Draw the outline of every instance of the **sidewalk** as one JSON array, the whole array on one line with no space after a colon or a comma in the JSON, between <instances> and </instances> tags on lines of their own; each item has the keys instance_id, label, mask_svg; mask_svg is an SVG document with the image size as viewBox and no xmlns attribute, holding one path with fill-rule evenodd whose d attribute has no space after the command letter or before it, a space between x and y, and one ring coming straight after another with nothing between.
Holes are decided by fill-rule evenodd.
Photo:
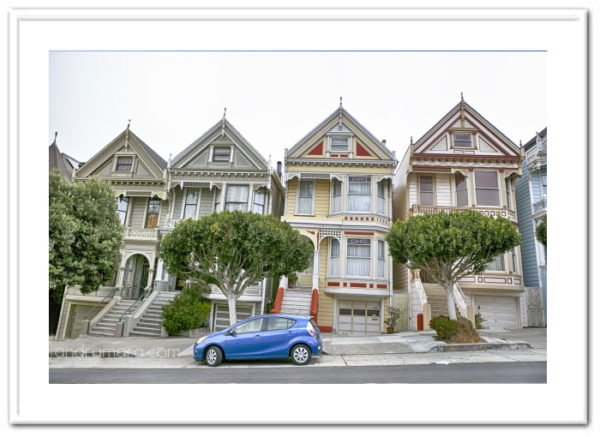
<instances>
[{"instance_id":1,"label":"sidewalk","mask_svg":"<svg viewBox=\"0 0 600 437\"><path fill-rule=\"evenodd\" d=\"M313 366L361 366L427 364L445 364L461 362L489 362L546 361L546 328L528 328L517 330L495 331L481 330L480 335L490 343L497 345L495 349L440 352L431 352L432 348L446 344L435 340L433 331L411 332L363 337L358 337L330 334L323 334L324 354L313 361ZM181 368L199 366L191 358L194 339L177 337L161 338L128 337L123 338L90 337L61 341L49 341L50 367L55 368L80 367L89 368ZM253 366L274 367L290 365L284 361L271 360L262 362L231 362L224 365L239 368Z\"/></svg>"}]
</instances>

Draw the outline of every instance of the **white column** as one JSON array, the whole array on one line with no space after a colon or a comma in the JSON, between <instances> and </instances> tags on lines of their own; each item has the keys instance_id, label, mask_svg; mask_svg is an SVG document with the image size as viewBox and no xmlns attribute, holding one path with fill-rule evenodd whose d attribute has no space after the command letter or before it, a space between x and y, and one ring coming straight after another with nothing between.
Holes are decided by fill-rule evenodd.
<instances>
[{"instance_id":1,"label":"white column","mask_svg":"<svg viewBox=\"0 0 600 437\"><path fill-rule=\"evenodd\" d=\"M161 281L163 280L164 268L164 263L162 259L159 259L157 265L156 276L156 280L160 280Z\"/></svg>"},{"instance_id":2,"label":"white column","mask_svg":"<svg viewBox=\"0 0 600 437\"><path fill-rule=\"evenodd\" d=\"M319 287L319 251L314 251L313 260L313 268L312 285L312 289L318 289Z\"/></svg>"},{"instance_id":3,"label":"white column","mask_svg":"<svg viewBox=\"0 0 600 437\"><path fill-rule=\"evenodd\" d=\"M286 276L281 276L280 279L279 284L279 288L282 288L287 289L288 287L288 277Z\"/></svg>"},{"instance_id":4,"label":"white column","mask_svg":"<svg viewBox=\"0 0 600 437\"><path fill-rule=\"evenodd\" d=\"M227 187L227 183L223 183L222 186L221 193L221 197L217 212L221 212L224 211L225 206L226 193Z\"/></svg>"}]
</instances>

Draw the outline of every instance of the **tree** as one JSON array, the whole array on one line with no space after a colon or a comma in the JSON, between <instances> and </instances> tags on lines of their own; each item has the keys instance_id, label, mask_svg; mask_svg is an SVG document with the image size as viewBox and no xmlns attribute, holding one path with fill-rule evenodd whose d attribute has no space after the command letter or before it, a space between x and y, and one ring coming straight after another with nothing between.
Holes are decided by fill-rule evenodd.
<instances>
[{"instance_id":1,"label":"tree","mask_svg":"<svg viewBox=\"0 0 600 437\"><path fill-rule=\"evenodd\" d=\"M236 211L227 211L206 216L198 220L188 219L177 224L171 233L165 236L161 243L160 255L170 273L180 278L212 284L219 288L228 300L230 324L237 323L236 301L243 294L247 287L257 283L268 277L275 278L308 268L313 246L286 222L282 222L272 216Z\"/></svg>"},{"instance_id":2,"label":"tree","mask_svg":"<svg viewBox=\"0 0 600 437\"><path fill-rule=\"evenodd\" d=\"M449 213L444 212L414 216L405 221L394 222L387 238L391 254L398 263L406 264L411 269L423 269L427 274L446 289L449 317L453 320L457 320L453 294L455 284L464 276L483 273L486 267L496 256L505 252L518 245L521 237L515 227L506 219L499 217L488 217L474 211L458 211Z\"/></svg>"},{"instance_id":3,"label":"tree","mask_svg":"<svg viewBox=\"0 0 600 437\"><path fill-rule=\"evenodd\" d=\"M110 184L97 178L81 183L72 183L61 177L57 170L50 172L49 189L49 285L50 297L57 303L61 302L65 287L79 285L84 294L95 290L113 277L117 270L120 259L120 249L122 238L122 228L115 210L115 196Z\"/></svg>"},{"instance_id":4,"label":"tree","mask_svg":"<svg viewBox=\"0 0 600 437\"><path fill-rule=\"evenodd\" d=\"M547 215L544 215L541 219L541 220L536 229L536 236L537 240L541 242L544 246L547 246Z\"/></svg>"}]
</instances>

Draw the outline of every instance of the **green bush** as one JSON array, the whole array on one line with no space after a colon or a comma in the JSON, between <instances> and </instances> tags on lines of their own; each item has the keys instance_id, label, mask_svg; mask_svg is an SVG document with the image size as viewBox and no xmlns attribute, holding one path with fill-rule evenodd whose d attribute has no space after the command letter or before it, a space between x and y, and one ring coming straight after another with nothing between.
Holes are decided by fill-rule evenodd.
<instances>
[{"instance_id":1,"label":"green bush","mask_svg":"<svg viewBox=\"0 0 600 437\"><path fill-rule=\"evenodd\" d=\"M444 341L450 340L456 335L457 331L457 321L450 320L448 316L437 316L439 317L432 318L430 322L430 327L435 330L437 335L436 338L437 340Z\"/></svg>"},{"instance_id":2,"label":"green bush","mask_svg":"<svg viewBox=\"0 0 600 437\"><path fill-rule=\"evenodd\" d=\"M209 301L202 297L202 293L208 292L208 287L193 284L188 286L169 304L163 307L163 325L168 334L171 336L180 334L181 332L207 326L207 320L210 313L211 306Z\"/></svg>"},{"instance_id":3,"label":"green bush","mask_svg":"<svg viewBox=\"0 0 600 437\"><path fill-rule=\"evenodd\" d=\"M481 315L480 313L476 313L475 316L475 328L478 329L483 329L483 323L485 320Z\"/></svg>"}]
</instances>

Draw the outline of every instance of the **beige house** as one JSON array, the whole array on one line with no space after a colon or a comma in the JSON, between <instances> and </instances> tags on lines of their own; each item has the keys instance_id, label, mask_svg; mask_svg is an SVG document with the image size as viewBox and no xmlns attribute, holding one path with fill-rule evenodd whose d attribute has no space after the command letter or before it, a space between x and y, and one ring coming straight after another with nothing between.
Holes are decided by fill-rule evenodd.
<instances>
[{"instance_id":1,"label":"beige house","mask_svg":"<svg viewBox=\"0 0 600 437\"><path fill-rule=\"evenodd\" d=\"M405 220L414 215L466 209L474 210L488 216L506 217L517 227L515 181L521 174L520 164L522 159L520 148L462 99L457 105L453 108L414 144L410 144L396 172L394 179L394 219ZM480 313L483 318L485 327L496 328L519 328L527 325L520 247L516 248L497 257L483 274L465 277L454 290L459 312L464 315ZM395 270L395 288L407 291L409 296L409 325L411 330L416 330L419 314L423 314L425 329L431 317L448 313L444 289L421 272L411 271L403 265L396 265Z\"/></svg>"},{"instance_id":2,"label":"beige house","mask_svg":"<svg viewBox=\"0 0 600 437\"><path fill-rule=\"evenodd\" d=\"M343 108L341 104L338 108L290 149L285 151L285 176L287 187L285 210L282 219L288 222L312 243L314 251L311 267L291 278L283 278L280 284L278 300L275 311L315 316L322 331L353 334L381 333L385 331L384 319L390 305L394 304L392 285L392 261L384 238L389 231L392 217L392 178L397 162L391 151Z\"/></svg>"}]
</instances>

